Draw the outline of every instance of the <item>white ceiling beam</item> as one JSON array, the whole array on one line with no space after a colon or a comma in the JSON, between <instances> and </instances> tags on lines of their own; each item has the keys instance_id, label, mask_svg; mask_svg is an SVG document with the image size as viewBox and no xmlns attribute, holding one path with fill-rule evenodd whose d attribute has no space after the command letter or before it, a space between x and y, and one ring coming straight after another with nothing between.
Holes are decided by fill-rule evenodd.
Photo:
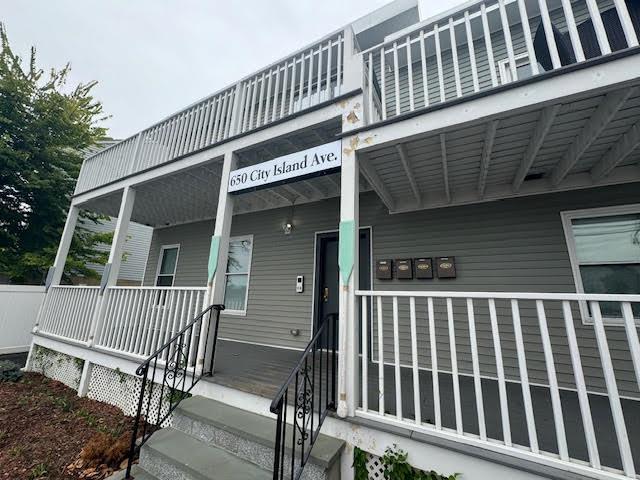
<instances>
[{"instance_id":1,"label":"white ceiling beam","mask_svg":"<svg viewBox=\"0 0 640 480\"><path fill-rule=\"evenodd\" d=\"M560 161L552 173L551 180L553 186L558 186L562 181L579 161L582 156L588 149L612 120L627 100L635 92L635 88L624 88L607 94L580 133L568 149L567 153Z\"/></svg>"},{"instance_id":2,"label":"white ceiling beam","mask_svg":"<svg viewBox=\"0 0 640 480\"><path fill-rule=\"evenodd\" d=\"M478 192L481 198L484 194L486 185L486 181L490 165L491 157L497 129L499 122L497 119L488 123L484 141L482 159L481 157L480 172L478 182Z\"/></svg>"},{"instance_id":3,"label":"white ceiling beam","mask_svg":"<svg viewBox=\"0 0 640 480\"><path fill-rule=\"evenodd\" d=\"M632 126L630 130L625 133L620 140L615 143L613 147L609 150L601 160L592 167L591 172L592 177L596 182L607 176L635 150L640 144L640 121Z\"/></svg>"},{"instance_id":4,"label":"white ceiling beam","mask_svg":"<svg viewBox=\"0 0 640 480\"><path fill-rule=\"evenodd\" d=\"M270 207L274 207L279 206L279 203L278 203L274 200L273 195L269 195L268 191L266 190L256 190L252 192L247 194L248 195L252 195L263 201L266 205Z\"/></svg>"},{"instance_id":5,"label":"white ceiling beam","mask_svg":"<svg viewBox=\"0 0 640 480\"><path fill-rule=\"evenodd\" d=\"M300 188L300 185L293 183L287 184L280 185L280 187L295 196L304 200L310 200L313 198L306 192Z\"/></svg>"},{"instance_id":6,"label":"white ceiling beam","mask_svg":"<svg viewBox=\"0 0 640 480\"><path fill-rule=\"evenodd\" d=\"M397 144L395 148L396 148L406 175L416 200L416 204L420 206L421 200L421 194L414 176L411 164L407 153L405 144Z\"/></svg>"},{"instance_id":7,"label":"white ceiling beam","mask_svg":"<svg viewBox=\"0 0 640 480\"><path fill-rule=\"evenodd\" d=\"M545 140L562 105L558 104L547 107L543 109L530 142L524 155L519 168L512 183L512 187L515 192L519 191L525 178L529 172Z\"/></svg>"},{"instance_id":8,"label":"white ceiling beam","mask_svg":"<svg viewBox=\"0 0 640 480\"><path fill-rule=\"evenodd\" d=\"M323 198L327 196L328 192L321 188L312 180L304 180L302 183L306 186L311 190L316 193L319 197Z\"/></svg>"},{"instance_id":9,"label":"white ceiling beam","mask_svg":"<svg viewBox=\"0 0 640 480\"><path fill-rule=\"evenodd\" d=\"M291 204L295 203L297 196L293 194L292 194L285 190L278 187L270 188L270 192L286 201Z\"/></svg>"},{"instance_id":10,"label":"white ceiling beam","mask_svg":"<svg viewBox=\"0 0 640 480\"><path fill-rule=\"evenodd\" d=\"M441 133L439 137L440 137L441 154L443 173L443 181L447 202L451 202L451 195L449 182L448 167L447 155L446 146L446 137L444 133Z\"/></svg>"},{"instance_id":11,"label":"white ceiling beam","mask_svg":"<svg viewBox=\"0 0 640 480\"><path fill-rule=\"evenodd\" d=\"M421 207L416 208L413 200L397 204L393 214L438 208L483 203L506 199L516 198L562 191L574 191L584 189L590 189L596 186L603 186L628 184L640 181L640 165L624 165L617 168L607 177L603 178L600 182L594 183L590 172L571 173L561 185L560 190L552 186L548 178L533 179L524 183L521 189L517 192L513 191L509 183L488 185L484 198L479 196L477 190L473 188L456 191L453 201L449 201L442 192L435 192L427 198Z\"/></svg>"},{"instance_id":12,"label":"white ceiling beam","mask_svg":"<svg viewBox=\"0 0 640 480\"><path fill-rule=\"evenodd\" d=\"M340 183L333 174L328 174L330 175L325 175L324 178L328 181L339 191L340 189Z\"/></svg>"},{"instance_id":13,"label":"white ceiling beam","mask_svg":"<svg viewBox=\"0 0 640 480\"><path fill-rule=\"evenodd\" d=\"M366 179L390 211L394 210L395 206L395 201L373 166L369 162L368 160L361 157L359 163L361 172Z\"/></svg>"}]
</instances>

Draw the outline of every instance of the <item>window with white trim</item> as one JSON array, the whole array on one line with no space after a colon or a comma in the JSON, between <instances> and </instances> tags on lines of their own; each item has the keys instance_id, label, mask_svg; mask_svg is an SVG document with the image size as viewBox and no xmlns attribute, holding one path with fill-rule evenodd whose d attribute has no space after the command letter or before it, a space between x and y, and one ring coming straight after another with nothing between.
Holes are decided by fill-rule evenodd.
<instances>
[{"instance_id":1,"label":"window with white trim","mask_svg":"<svg viewBox=\"0 0 640 480\"><path fill-rule=\"evenodd\" d=\"M521 80L533 76L533 72L529 58L528 53L522 53L524 54L515 55L514 58L516 65L517 80ZM511 69L510 60L507 58L498 62L498 67L501 83L504 84L509 83L513 81L513 74ZM540 72L544 72L544 68L538 63L538 68Z\"/></svg>"},{"instance_id":2,"label":"window with white trim","mask_svg":"<svg viewBox=\"0 0 640 480\"><path fill-rule=\"evenodd\" d=\"M582 293L609 294L640 294L640 204L567 212L562 213L563 223L567 240L577 292ZM600 302L600 307L603 318L610 320L619 320L622 316L619 302ZM640 318L640 305L632 304L634 317ZM589 321L590 311L584 312L584 305L583 312Z\"/></svg>"},{"instance_id":3,"label":"window with white trim","mask_svg":"<svg viewBox=\"0 0 640 480\"><path fill-rule=\"evenodd\" d=\"M180 245L162 245L159 258L155 285L161 287L171 287L174 283Z\"/></svg>"},{"instance_id":4,"label":"window with white trim","mask_svg":"<svg viewBox=\"0 0 640 480\"><path fill-rule=\"evenodd\" d=\"M227 265L225 277L225 289L224 302L226 314L238 314L242 315L246 314L253 245L253 236L244 236L242 237L232 237L229 242L229 249Z\"/></svg>"}]
</instances>

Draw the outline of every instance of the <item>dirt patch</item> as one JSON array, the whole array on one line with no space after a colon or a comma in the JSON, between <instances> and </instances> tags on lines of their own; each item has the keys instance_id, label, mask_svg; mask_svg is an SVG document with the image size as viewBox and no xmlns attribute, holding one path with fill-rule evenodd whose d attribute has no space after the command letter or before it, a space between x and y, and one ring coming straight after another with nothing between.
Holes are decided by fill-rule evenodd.
<instances>
[{"instance_id":1,"label":"dirt patch","mask_svg":"<svg viewBox=\"0 0 640 480\"><path fill-rule=\"evenodd\" d=\"M66 469L71 464L77 464L80 453L90 440L102 433L113 439L114 444L128 437L132 424L132 418L124 416L120 410L112 406L85 398L78 398L76 392L59 382L51 380L37 373L26 373L20 382L0 382L0 480L69 479L98 478L102 476L89 476L85 469Z\"/></svg>"}]
</instances>

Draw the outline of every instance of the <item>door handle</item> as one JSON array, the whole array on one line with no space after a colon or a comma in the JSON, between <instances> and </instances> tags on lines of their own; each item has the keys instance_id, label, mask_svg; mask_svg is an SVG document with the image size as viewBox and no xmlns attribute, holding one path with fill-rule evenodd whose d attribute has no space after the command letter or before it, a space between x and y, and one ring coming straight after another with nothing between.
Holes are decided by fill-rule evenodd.
<instances>
[{"instance_id":1,"label":"door handle","mask_svg":"<svg viewBox=\"0 0 640 480\"><path fill-rule=\"evenodd\" d=\"M324 287L323 292L323 302L327 302L329 298L329 289L328 287Z\"/></svg>"}]
</instances>

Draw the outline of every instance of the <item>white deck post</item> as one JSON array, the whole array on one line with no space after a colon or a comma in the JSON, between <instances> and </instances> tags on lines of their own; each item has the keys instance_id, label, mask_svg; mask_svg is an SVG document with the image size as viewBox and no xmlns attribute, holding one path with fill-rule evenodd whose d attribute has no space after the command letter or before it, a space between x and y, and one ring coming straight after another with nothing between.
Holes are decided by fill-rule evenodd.
<instances>
[{"instance_id":1,"label":"white deck post","mask_svg":"<svg viewBox=\"0 0 640 480\"><path fill-rule=\"evenodd\" d=\"M231 171L235 168L237 160L236 155L232 152L225 153L219 192L219 197L215 221L214 234L211 240L211 245L208 269L207 291L204 303L205 308L213 304L224 304L225 277L228 254L228 250L234 204L234 196L228 193L229 178ZM197 375L204 371L206 373L213 373L212 348L206 348L213 340L215 326L209 329L210 314L203 319L199 347L198 345ZM209 332L208 339L203 333Z\"/></svg>"},{"instance_id":2,"label":"white deck post","mask_svg":"<svg viewBox=\"0 0 640 480\"><path fill-rule=\"evenodd\" d=\"M363 62L361 56L357 54L357 47L354 40L354 33L352 27L347 27L344 32L343 65L344 63L343 74L343 84L341 88L340 93L348 92L357 89L362 88L364 84L364 77Z\"/></svg>"},{"instance_id":3,"label":"white deck post","mask_svg":"<svg viewBox=\"0 0 640 480\"><path fill-rule=\"evenodd\" d=\"M50 277L47 283L47 287L60 284L66 260L70 247L79 214L79 208L72 205L69 210L55 259L51 270Z\"/></svg>"},{"instance_id":4,"label":"white deck post","mask_svg":"<svg viewBox=\"0 0 640 480\"><path fill-rule=\"evenodd\" d=\"M36 332L39 330L40 318L43 313L43 309L48 291L49 287L59 285L61 281L66 261L77 222L79 214L79 207L71 205L67 217L55 259L47 274L46 285L47 292L40 305L33 331ZM30 365L31 355L33 348L33 341L32 343L26 365L28 369Z\"/></svg>"},{"instance_id":5,"label":"white deck post","mask_svg":"<svg viewBox=\"0 0 640 480\"><path fill-rule=\"evenodd\" d=\"M340 291L339 304L338 350L338 387L337 412L340 417L354 416L358 398L358 307L355 292L358 288L359 268L358 264L359 252L359 167L355 147L359 141L358 135L342 139L342 146L339 254L339 287ZM348 101L342 117L343 131L349 131L362 125L364 116L362 111L363 99L360 95Z\"/></svg>"},{"instance_id":6,"label":"white deck post","mask_svg":"<svg viewBox=\"0 0 640 480\"><path fill-rule=\"evenodd\" d=\"M121 264L123 251L135 200L135 190L129 186L125 186L122 195L120 208L113 237L108 260L102 277L100 293L97 301L98 305L95 311L91 324L88 342L89 346L94 345L94 340L104 316L107 303L104 299L107 288L116 285Z\"/></svg>"}]
</instances>

